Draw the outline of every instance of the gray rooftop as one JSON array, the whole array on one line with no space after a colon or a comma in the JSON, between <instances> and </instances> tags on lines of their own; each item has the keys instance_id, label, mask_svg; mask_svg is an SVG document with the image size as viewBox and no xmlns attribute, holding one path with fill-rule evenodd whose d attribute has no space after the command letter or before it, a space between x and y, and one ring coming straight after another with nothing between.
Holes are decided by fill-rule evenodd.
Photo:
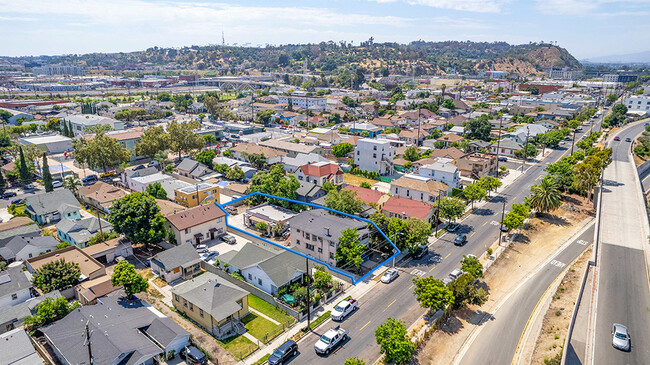
<instances>
[{"instance_id":1,"label":"gray rooftop","mask_svg":"<svg viewBox=\"0 0 650 365\"><path fill-rule=\"evenodd\" d=\"M0 242L0 256L7 260L10 259L14 259L19 252L27 246L33 246L42 248L44 253L47 249L54 250L59 242L53 236L16 236L4 242Z\"/></svg>"},{"instance_id":2,"label":"gray rooftop","mask_svg":"<svg viewBox=\"0 0 650 365\"><path fill-rule=\"evenodd\" d=\"M341 235L341 231L348 228L355 228L358 230L366 228L368 224L363 221L350 218L337 216L330 213L323 209L311 209L313 210L303 211L289 221L292 231L292 235L297 233L297 230L302 230L306 232L314 233L320 236L325 236L325 230L329 231L329 236L326 236L327 239L337 242Z\"/></svg>"},{"instance_id":3,"label":"gray rooftop","mask_svg":"<svg viewBox=\"0 0 650 365\"><path fill-rule=\"evenodd\" d=\"M37 353L30 340L25 330L18 328L5 333L0 334L0 354L2 354L2 358L1 363L11 365L43 365L43 362Z\"/></svg>"},{"instance_id":4,"label":"gray rooftop","mask_svg":"<svg viewBox=\"0 0 650 365\"><path fill-rule=\"evenodd\" d=\"M68 204L74 206L79 206L79 202L69 190L65 189L59 189L51 192L43 193L27 197L25 199L27 205L36 215L45 215L56 211L64 204Z\"/></svg>"},{"instance_id":5,"label":"gray rooftop","mask_svg":"<svg viewBox=\"0 0 650 365\"><path fill-rule=\"evenodd\" d=\"M220 261L226 262L230 265L240 269L259 264L259 263L277 255L277 252L273 251L250 242L248 242L237 252L230 259L227 255L220 256Z\"/></svg>"},{"instance_id":6,"label":"gray rooftop","mask_svg":"<svg viewBox=\"0 0 650 365\"><path fill-rule=\"evenodd\" d=\"M79 220L72 220L64 217L56 226L56 228L72 237L77 243L84 244L89 241L91 237L99 232L99 220L95 217L92 217ZM104 233L112 232L112 224L101 218L101 226Z\"/></svg>"},{"instance_id":7,"label":"gray rooftop","mask_svg":"<svg viewBox=\"0 0 650 365\"><path fill-rule=\"evenodd\" d=\"M503 148L519 150L523 148L523 145L510 138L503 138L498 144L499 148ZM492 146L496 147L498 143L493 143Z\"/></svg>"},{"instance_id":8,"label":"gray rooftop","mask_svg":"<svg viewBox=\"0 0 650 365\"><path fill-rule=\"evenodd\" d=\"M157 168L155 167L146 167L146 168L138 170L130 170L132 171L126 173L129 178L143 177L155 174L159 172Z\"/></svg>"},{"instance_id":9,"label":"gray rooftop","mask_svg":"<svg viewBox=\"0 0 650 365\"><path fill-rule=\"evenodd\" d=\"M174 268L181 267L187 267L201 262L200 257L193 245L189 244L181 244L170 249L163 251L152 257L161 267L167 271L173 270Z\"/></svg>"},{"instance_id":10,"label":"gray rooftop","mask_svg":"<svg viewBox=\"0 0 650 365\"><path fill-rule=\"evenodd\" d=\"M264 261L259 264L260 267L278 287L287 284L292 279L296 272L305 273L306 267L305 259L295 253L288 251L283 251L283 252L274 256Z\"/></svg>"},{"instance_id":11,"label":"gray rooftop","mask_svg":"<svg viewBox=\"0 0 650 365\"><path fill-rule=\"evenodd\" d=\"M300 186L296 191L296 192L298 196L309 197L313 197L319 192L324 189L323 188L313 183L304 181L299 181L300 185Z\"/></svg>"},{"instance_id":12,"label":"gray rooftop","mask_svg":"<svg viewBox=\"0 0 650 365\"><path fill-rule=\"evenodd\" d=\"M32 224L0 232L0 242L6 242L12 238L16 236L29 236L31 237L40 235L41 229L36 224Z\"/></svg>"},{"instance_id":13,"label":"gray rooftop","mask_svg":"<svg viewBox=\"0 0 650 365\"><path fill-rule=\"evenodd\" d=\"M22 267L18 266L16 267L12 267L0 272L0 298L25 289L31 287L31 282L27 272L22 270Z\"/></svg>"},{"instance_id":14,"label":"gray rooftop","mask_svg":"<svg viewBox=\"0 0 650 365\"><path fill-rule=\"evenodd\" d=\"M0 313L0 324L7 323L13 323L16 327L22 325L26 317L35 314L37 311L37 305L41 303L44 299L49 297L56 298L62 295L56 290L41 296L29 299L27 301L8 307L3 307ZM1 331L5 329L0 329Z\"/></svg>"},{"instance_id":15,"label":"gray rooftop","mask_svg":"<svg viewBox=\"0 0 650 365\"><path fill-rule=\"evenodd\" d=\"M173 287L172 292L181 296L195 306L210 314L216 321L220 321L242 309L241 305L236 302L249 294L248 292L225 280L212 273L207 272L193 279L182 283Z\"/></svg>"}]
</instances>

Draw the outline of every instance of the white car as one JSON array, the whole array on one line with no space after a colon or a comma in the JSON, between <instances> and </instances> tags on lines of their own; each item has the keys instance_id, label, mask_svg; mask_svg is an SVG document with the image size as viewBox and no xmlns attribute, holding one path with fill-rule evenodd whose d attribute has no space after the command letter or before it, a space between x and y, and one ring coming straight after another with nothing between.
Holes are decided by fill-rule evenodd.
<instances>
[{"instance_id":1,"label":"white car","mask_svg":"<svg viewBox=\"0 0 650 365\"><path fill-rule=\"evenodd\" d=\"M198 253L204 253L208 252L208 248L207 245L203 244L200 244L196 246L196 249Z\"/></svg>"},{"instance_id":2,"label":"white car","mask_svg":"<svg viewBox=\"0 0 650 365\"><path fill-rule=\"evenodd\" d=\"M59 180L54 180L52 183L53 188L58 188L63 186L63 182Z\"/></svg>"},{"instance_id":3,"label":"white car","mask_svg":"<svg viewBox=\"0 0 650 365\"><path fill-rule=\"evenodd\" d=\"M344 300L337 304L331 312L331 316L332 320L336 321L340 321L344 320L347 316L353 312L358 309L358 302L353 299Z\"/></svg>"},{"instance_id":4,"label":"white car","mask_svg":"<svg viewBox=\"0 0 650 365\"><path fill-rule=\"evenodd\" d=\"M381 278L381 282L387 284L391 282L399 276L399 271L393 268L388 270L383 274Z\"/></svg>"}]
</instances>

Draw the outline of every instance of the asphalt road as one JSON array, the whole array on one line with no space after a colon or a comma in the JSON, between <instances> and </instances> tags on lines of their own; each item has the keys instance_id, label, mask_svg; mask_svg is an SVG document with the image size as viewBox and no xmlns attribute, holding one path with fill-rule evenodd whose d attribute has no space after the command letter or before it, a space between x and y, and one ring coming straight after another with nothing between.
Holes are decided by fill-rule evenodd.
<instances>
[{"instance_id":1,"label":"asphalt road","mask_svg":"<svg viewBox=\"0 0 650 365\"><path fill-rule=\"evenodd\" d=\"M316 356L313 346L320 335L337 324L330 321L326 322L315 332L304 337L299 343L301 351L295 363L306 364L342 364L345 358L357 356L371 363L380 356L374 335L375 328L390 317L402 320L409 326L427 311L420 307L415 298L412 288L412 276L432 276L442 279L459 266L463 255L473 254L479 256L498 238L499 228L504 199L506 203L506 212L512 203L521 203L529 193L531 186L539 181L545 174L544 169L548 163L554 162L570 152L570 144L552 151L543 161L532 166L527 166L527 172L516 180L498 197L494 197L480 208L476 209L461 222L462 226L457 233L444 235L439 239L430 241L430 253L420 260L414 261L409 259L396 265L400 272L399 278L389 284L379 284L361 298L359 302L360 309L339 325L349 331L349 340L327 357ZM468 243L462 247L453 246L453 240L460 232L468 235ZM439 264L431 261L434 253L440 255L442 260ZM590 126L576 136L576 141L591 130ZM593 128L598 128L596 123Z\"/></svg>"},{"instance_id":2,"label":"asphalt road","mask_svg":"<svg viewBox=\"0 0 650 365\"><path fill-rule=\"evenodd\" d=\"M485 314L483 324L479 329L479 333L472 343L469 349L460 360L460 364L508 364L512 361L522 334L532 313L546 291L557 277L565 270L567 265L575 259L593 242L594 232L594 223L592 223L568 245L564 247L533 275L526 280L493 314Z\"/></svg>"},{"instance_id":3,"label":"asphalt road","mask_svg":"<svg viewBox=\"0 0 650 365\"><path fill-rule=\"evenodd\" d=\"M644 123L640 122L619 132L620 142L612 141L609 146L613 148L613 163L605 170L602 209L602 227L600 244L597 304L595 311L595 335L593 345L593 364L646 364L650 362L650 325L650 291L646 261L643 245L648 242L643 232L643 220L647 219L646 210L640 199L638 182L633 178L637 171L628 154L631 144L624 139L628 137L633 139L644 129ZM620 323L626 325L630 331L632 347L631 352L624 352L613 348L611 331L612 323Z\"/></svg>"}]
</instances>

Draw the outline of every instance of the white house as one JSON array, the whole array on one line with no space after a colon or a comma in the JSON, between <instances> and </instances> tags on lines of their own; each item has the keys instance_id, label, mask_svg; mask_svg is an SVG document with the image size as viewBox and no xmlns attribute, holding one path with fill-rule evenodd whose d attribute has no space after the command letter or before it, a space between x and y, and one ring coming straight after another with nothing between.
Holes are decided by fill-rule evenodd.
<instances>
[{"instance_id":1,"label":"white house","mask_svg":"<svg viewBox=\"0 0 650 365\"><path fill-rule=\"evenodd\" d=\"M312 164L306 164L297 169L294 174L299 181L304 181L313 183L319 186L322 186L327 180L334 185L338 186L343 184L343 170L338 164L331 162L317 162Z\"/></svg>"},{"instance_id":2,"label":"white house","mask_svg":"<svg viewBox=\"0 0 650 365\"><path fill-rule=\"evenodd\" d=\"M5 308L19 304L24 302L31 298L31 282L27 271L23 271L21 267L13 267L0 272L0 310L4 310Z\"/></svg>"},{"instance_id":3,"label":"white house","mask_svg":"<svg viewBox=\"0 0 650 365\"><path fill-rule=\"evenodd\" d=\"M394 196L399 196L405 198L428 203L435 203L439 197L447 196L451 192L451 188L448 185L438 181L436 181L429 177L420 176L418 175L408 174L391 182L390 193Z\"/></svg>"},{"instance_id":4,"label":"white house","mask_svg":"<svg viewBox=\"0 0 650 365\"><path fill-rule=\"evenodd\" d=\"M172 180L174 177L159 172L154 174L145 176L130 178L128 182L128 187L132 190L138 192L144 192L148 186L157 182L161 182L167 180Z\"/></svg>"},{"instance_id":5,"label":"white house","mask_svg":"<svg viewBox=\"0 0 650 365\"><path fill-rule=\"evenodd\" d=\"M16 236L0 244L0 256L6 261L23 261L33 257L35 257L48 252L55 251L56 247L59 242L52 236Z\"/></svg>"},{"instance_id":6,"label":"white house","mask_svg":"<svg viewBox=\"0 0 650 365\"><path fill-rule=\"evenodd\" d=\"M81 114L79 115L67 115L63 120L70 122L72 126L72 129L75 135L80 135L85 133L86 128L97 125L108 125L114 130L120 130L124 129L124 122L114 119L96 115L90 114Z\"/></svg>"},{"instance_id":7,"label":"white house","mask_svg":"<svg viewBox=\"0 0 650 365\"><path fill-rule=\"evenodd\" d=\"M441 182L451 187L458 187L460 183L460 172L456 166L452 163L453 159L439 158L436 162L426 165L422 165L419 169L419 175L425 177Z\"/></svg>"},{"instance_id":8,"label":"white house","mask_svg":"<svg viewBox=\"0 0 650 365\"><path fill-rule=\"evenodd\" d=\"M208 204L197 206L177 213L165 216L169 223L169 228L174 232L174 236L177 244L183 244L187 243L198 244L203 241L212 240L220 236L226 232L225 212L215 204Z\"/></svg>"},{"instance_id":9,"label":"white house","mask_svg":"<svg viewBox=\"0 0 650 365\"><path fill-rule=\"evenodd\" d=\"M391 145L390 141L384 140L366 139L358 139L354 154L355 164L362 170L372 171L380 173L382 175L389 175L394 172L393 161L396 155L396 148Z\"/></svg>"},{"instance_id":10,"label":"white house","mask_svg":"<svg viewBox=\"0 0 650 365\"><path fill-rule=\"evenodd\" d=\"M496 154L498 153L499 156L511 157L515 157L515 153L513 152L523 149L523 145L515 140L507 138L504 138L497 143L493 143L490 147L491 153Z\"/></svg>"},{"instance_id":11,"label":"white house","mask_svg":"<svg viewBox=\"0 0 650 365\"><path fill-rule=\"evenodd\" d=\"M639 111L647 113L650 113L650 95L644 94L645 95L631 96L626 99L625 104L629 111Z\"/></svg>"}]
</instances>

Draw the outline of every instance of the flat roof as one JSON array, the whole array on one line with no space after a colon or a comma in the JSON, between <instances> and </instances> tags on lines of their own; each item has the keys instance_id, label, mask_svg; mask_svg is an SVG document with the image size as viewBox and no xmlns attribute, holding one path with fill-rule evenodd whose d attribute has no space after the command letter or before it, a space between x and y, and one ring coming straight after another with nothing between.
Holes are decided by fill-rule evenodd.
<instances>
[{"instance_id":1,"label":"flat roof","mask_svg":"<svg viewBox=\"0 0 650 365\"><path fill-rule=\"evenodd\" d=\"M190 186L183 187L175 190L182 192L186 194L188 194L198 191L196 190L201 191L219 187L215 184L209 183L197 183L199 184L194 184Z\"/></svg>"},{"instance_id":2,"label":"flat roof","mask_svg":"<svg viewBox=\"0 0 650 365\"><path fill-rule=\"evenodd\" d=\"M89 277L94 273L105 268L103 265L88 254L80 249L76 246L70 246L65 248L41 255L27 260L27 262L33 269L35 271L39 269L46 264L62 259L68 262L74 262L78 264L82 275Z\"/></svg>"},{"instance_id":3,"label":"flat roof","mask_svg":"<svg viewBox=\"0 0 650 365\"><path fill-rule=\"evenodd\" d=\"M21 142L25 143L34 144L45 144L59 142L71 142L73 139L60 135L50 135L46 136L39 136L25 137L21 138Z\"/></svg>"}]
</instances>

